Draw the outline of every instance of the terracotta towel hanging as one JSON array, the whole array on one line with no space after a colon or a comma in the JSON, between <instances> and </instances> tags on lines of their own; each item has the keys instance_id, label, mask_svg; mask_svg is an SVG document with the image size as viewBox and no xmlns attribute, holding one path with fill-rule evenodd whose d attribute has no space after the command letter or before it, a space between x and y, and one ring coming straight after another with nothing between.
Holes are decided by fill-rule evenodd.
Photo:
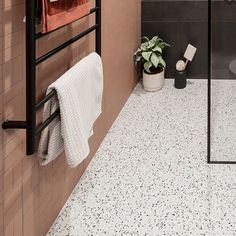
<instances>
[{"instance_id":1,"label":"terracotta towel hanging","mask_svg":"<svg viewBox=\"0 0 236 236\"><path fill-rule=\"evenodd\" d=\"M90 9L89 2L89 0L41 0L42 2L42 32L45 33L56 29L62 26L70 23L74 21L79 19L89 13Z\"/></svg>"}]
</instances>

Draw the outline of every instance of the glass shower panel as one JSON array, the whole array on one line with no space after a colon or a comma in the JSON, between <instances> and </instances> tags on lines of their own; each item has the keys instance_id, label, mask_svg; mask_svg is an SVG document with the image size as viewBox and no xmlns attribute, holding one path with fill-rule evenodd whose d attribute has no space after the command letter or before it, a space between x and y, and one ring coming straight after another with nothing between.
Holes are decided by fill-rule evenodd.
<instances>
[{"instance_id":1,"label":"glass shower panel","mask_svg":"<svg viewBox=\"0 0 236 236\"><path fill-rule=\"evenodd\" d=\"M211 1L211 161L236 161L236 1L232 0L226 1L219 0L215 1Z\"/></svg>"}]
</instances>

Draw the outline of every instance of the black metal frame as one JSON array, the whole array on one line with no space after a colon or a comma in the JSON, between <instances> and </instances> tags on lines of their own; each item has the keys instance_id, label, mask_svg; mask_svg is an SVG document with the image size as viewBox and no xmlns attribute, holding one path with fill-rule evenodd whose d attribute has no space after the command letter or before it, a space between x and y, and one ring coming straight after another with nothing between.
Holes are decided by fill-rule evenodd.
<instances>
[{"instance_id":1,"label":"black metal frame","mask_svg":"<svg viewBox=\"0 0 236 236\"><path fill-rule=\"evenodd\" d=\"M212 64L211 48L212 44L212 26L211 22L212 18L212 0L208 0L208 118L207 137L207 163L210 164L236 164L236 161L215 161L211 160L211 88L212 70L211 68Z\"/></svg>"},{"instance_id":2,"label":"black metal frame","mask_svg":"<svg viewBox=\"0 0 236 236\"><path fill-rule=\"evenodd\" d=\"M95 31L96 35L96 52L101 56L101 0L96 0L96 4L95 8L91 9L89 14L84 17L94 13L96 14L95 19L95 25L94 25L81 33L65 42L64 43L36 59L36 40L48 34L36 33L35 26L36 21L35 17L35 13L36 7L35 0L27 0L26 3L26 66L26 121L14 121L6 120L2 125L2 129L26 129L26 154L31 155L35 153L36 147L36 138L60 113L59 109L51 115L43 122L38 126L36 126L36 113L38 109L39 109L54 96L57 94L54 90L46 96L39 102L36 101L36 66L80 39L92 32Z\"/></svg>"}]
</instances>

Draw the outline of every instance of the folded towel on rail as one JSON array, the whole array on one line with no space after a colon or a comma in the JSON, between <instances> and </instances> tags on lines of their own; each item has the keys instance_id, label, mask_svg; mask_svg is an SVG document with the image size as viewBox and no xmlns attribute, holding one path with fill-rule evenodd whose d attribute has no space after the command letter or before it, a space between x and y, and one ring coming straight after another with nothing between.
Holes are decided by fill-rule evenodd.
<instances>
[{"instance_id":1,"label":"folded towel on rail","mask_svg":"<svg viewBox=\"0 0 236 236\"><path fill-rule=\"evenodd\" d=\"M43 115L43 120L45 120L59 108L60 108L60 116L53 120L43 131L41 135L38 151L40 162L44 166L56 158L65 150L66 161L70 167L77 167L88 155L90 150L89 147L88 140L93 133L93 125L95 121L101 113L103 88L103 71L101 58L98 54L93 53L83 59L69 70L52 84L48 87L47 94L54 90L55 90L58 95L45 104Z\"/></svg>"},{"instance_id":2,"label":"folded towel on rail","mask_svg":"<svg viewBox=\"0 0 236 236\"><path fill-rule=\"evenodd\" d=\"M88 14L90 10L90 7L89 0L38 0L39 2L38 1L37 9L41 9L42 21L42 32L45 33L56 29L67 24L79 19L84 16Z\"/></svg>"}]
</instances>

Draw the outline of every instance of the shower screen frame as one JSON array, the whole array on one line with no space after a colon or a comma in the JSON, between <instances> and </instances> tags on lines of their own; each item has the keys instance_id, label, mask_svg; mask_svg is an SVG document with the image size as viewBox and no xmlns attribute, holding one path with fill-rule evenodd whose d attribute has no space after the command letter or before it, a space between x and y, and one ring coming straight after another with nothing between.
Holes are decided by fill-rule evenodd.
<instances>
[{"instance_id":1,"label":"shower screen frame","mask_svg":"<svg viewBox=\"0 0 236 236\"><path fill-rule=\"evenodd\" d=\"M211 107L212 104L211 99L211 90L212 70L212 0L208 0L208 79L207 77L208 83L208 102L207 121L207 163L210 164L236 164L236 161L223 161L211 160L211 115L212 110Z\"/></svg>"}]
</instances>

